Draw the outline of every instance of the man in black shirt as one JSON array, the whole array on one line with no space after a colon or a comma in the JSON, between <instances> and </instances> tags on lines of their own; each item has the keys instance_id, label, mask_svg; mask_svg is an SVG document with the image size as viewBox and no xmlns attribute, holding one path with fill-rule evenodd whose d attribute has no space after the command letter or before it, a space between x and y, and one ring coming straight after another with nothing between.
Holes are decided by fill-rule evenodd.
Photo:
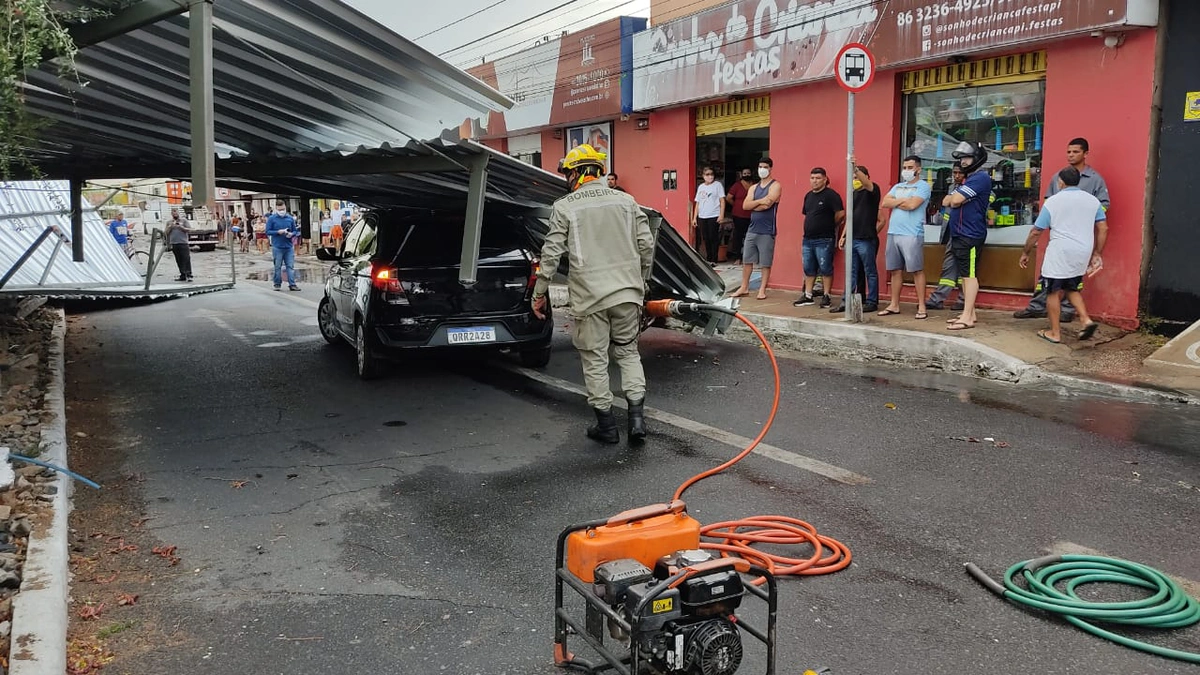
<instances>
[{"instance_id":1,"label":"man in black shirt","mask_svg":"<svg viewBox=\"0 0 1200 675\"><path fill-rule=\"evenodd\" d=\"M882 197L880 187L870 179L868 168L861 166L852 158L855 168L853 183L854 189L852 272L855 285L853 290L862 293L861 286L865 283L866 291L863 301L863 312L873 312L878 310L878 277L877 256L879 241L879 233L885 222L878 216ZM831 313L844 313L847 305L848 293L840 305L832 309ZM844 249L846 241L844 228L837 244L839 249Z\"/></svg>"},{"instance_id":2,"label":"man in black shirt","mask_svg":"<svg viewBox=\"0 0 1200 675\"><path fill-rule=\"evenodd\" d=\"M840 195L830 187L826 170L818 166L810 172L810 192L806 194L802 212L805 217L802 251L803 270L805 275L803 294L792 304L797 307L814 304L813 290L817 275L827 280L832 278L833 270L834 239L838 229L845 221L844 204ZM830 302L827 294L822 296L821 307L829 306Z\"/></svg>"}]
</instances>

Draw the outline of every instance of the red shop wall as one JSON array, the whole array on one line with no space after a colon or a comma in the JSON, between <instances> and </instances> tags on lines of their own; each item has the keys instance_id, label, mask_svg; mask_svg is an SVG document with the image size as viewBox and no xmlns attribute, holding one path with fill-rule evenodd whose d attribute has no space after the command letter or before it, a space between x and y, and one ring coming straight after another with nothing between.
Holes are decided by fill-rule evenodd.
<instances>
[{"instance_id":1,"label":"red shop wall","mask_svg":"<svg viewBox=\"0 0 1200 675\"><path fill-rule=\"evenodd\" d=\"M691 108L678 108L650 113L650 129L643 131L632 130L623 134L615 148L622 184L641 204L662 212L669 223L691 243L691 228L687 226L690 214L689 207L696 185L694 176L695 132ZM664 191L662 187L662 170L673 169L678 172L678 190ZM629 162L633 162L634 171L630 173ZM631 145L640 146L631 150L625 150Z\"/></svg>"},{"instance_id":2,"label":"red shop wall","mask_svg":"<svg viewBox=\"0 0 1200 675\"><path fill-rule=\"evenodd\" d=\"M771 93L771 128L770 155L774 162L774 176L783 186L777 223L778 234L771 280L774 288L799 289L803 282L801 247L803 232L802 206L805 193L810 190L809 177L811 168L821 166L827 170L833 188L846 199L846 144L847 94L833 81L791 88ZM855 152L860 164L866 166L885 192L897 181L899 171L898 98L895 72L878 73L870 88L856 96ZM837 251L833 288L842 289L842 251ZM881 284L881 294L886 293L886 284Z\"/></svg>"},{"instance_id":3,"label":"red shop wall","mask_svg":"<svg viewBox=\"0 0 1200 675\"><path fill-rule=\"evenodd\" d=\"M1117 49L1104 48L1102 40L1087 37L1056 43L1048 48L1047 63L1045 146L1046 162L1045 180L1065 164L1065 149L1070 138L1085 137L1091 146L1089 161L1104 177L1110 190L1109 233L1104 255L1104 270L1087 282L1084 297L1090 313L1114 325L1128 329L1136 328L1141 274L1149 140L1156 39L1154 30L1127 32L1125 43ZM1120 92L1099 103L1094 96L1101 91ZM1039 248L1039 260L1045 249L1045 236Z\"/></svg>"},{"instance_id":4,"label":"red shop wall","mask_svg":"<svg viewBox=\"0 0 1200 675\"><path fill-rule=\"evenodd\" d=\"M657 167L651 147L652 132L648 129L638 131L635 118L624 121L614 121L613 157L612 170L618 174L621 187L625 188L640 204L657 207L649 201L661 195L661 169Z\"/></svg>"},{"instance_id":5,"label":"red shop wall","mask_svg":"<svg viewBox=\"0 0 1200 675\"><path fill-rule=\"evenodd\" d=\"M565 141L562 137L555 138L556 130L548 130L541 132L541 166L544 170L557 173L559 160L562 160L565 150Z\"/></svg>"}]
</instances>

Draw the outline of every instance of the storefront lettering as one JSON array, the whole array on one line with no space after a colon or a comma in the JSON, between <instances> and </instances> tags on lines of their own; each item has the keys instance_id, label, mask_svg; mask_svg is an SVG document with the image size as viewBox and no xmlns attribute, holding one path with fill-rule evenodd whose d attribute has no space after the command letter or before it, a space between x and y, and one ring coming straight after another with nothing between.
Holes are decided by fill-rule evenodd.
<instances>
[{"instance_id":1,"label":"storefront lettering","mask_svg":"<svg viewBox=\"0 0 1200 675\"><path fill-rule=\"evenodd\" d=\"M645 68L652 75L704 63L713 63L713 93L720 93L724 88L751 85L759 78L778 73L782 65L782 48L788 44L820 37L827 32L859 27L876 21L879 12L874 5L863 6L860 0L831 0L802 5L792 0L781 10L776 0L759 0L750 22L741 11L741 3L734 3L723 33L711 31L701 37L698 16L692 16L689 23L682 22L655 29L651 37L651 61ZM752 39L753 49L745 49L745 41Z\"/></svg>"}]
</instances>

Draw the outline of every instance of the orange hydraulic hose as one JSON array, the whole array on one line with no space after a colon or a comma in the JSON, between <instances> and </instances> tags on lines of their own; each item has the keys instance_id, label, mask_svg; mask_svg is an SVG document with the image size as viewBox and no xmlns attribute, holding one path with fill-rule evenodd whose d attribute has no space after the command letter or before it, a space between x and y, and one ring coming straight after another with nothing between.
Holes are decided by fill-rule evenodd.
<instances>
[{"instance_id":1,"label":"orange hydraulic hose","mask_svg":"<svg viewBox=\"0 0 1200 675\"><path fill-rule=\"evenodd\" d=\"M701 535L719 541L701 543L701 548L719 551L723 557L738 556L764 567L776 576L828 574L843 569L851 563L852 555L848 547L834 539L819 534L811 524L794 518L783 516L754 516L743 519L702 526ZM758 436L743 450L727 462L689 478L678 487L671 500L679 500L687 489L698 482L726 470L749 455L762 441L769 431L777 414L781 395L781 379L777 359L767 339L757 326L740 314L733 314L758 337L770 360L774 377L774 394L770 413ZM753 548L754 543L777 545L811 545L814 551L807 559L793 558L761 551ZM754 583L761 583L766 580L761 578Z\"/></svg>"}]
</instances>

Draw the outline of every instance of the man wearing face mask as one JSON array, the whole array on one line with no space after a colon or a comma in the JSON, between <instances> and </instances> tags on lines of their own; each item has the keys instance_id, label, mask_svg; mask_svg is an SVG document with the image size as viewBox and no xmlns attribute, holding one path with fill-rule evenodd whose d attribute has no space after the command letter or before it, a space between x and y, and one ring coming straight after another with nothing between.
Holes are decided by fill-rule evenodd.
<instances>
[{"instance_id":1,"label":"man wearing face mask","mask_svg":"<svg viewBox=\"0 0 1200 675\"><path fill-rule=\"evenodd\" d=\"M732 210L733 228L728 257L736 264L742 264L742 251L745 238L750 224L751 212L745 209L744 202L755 180L750 168L743 168L740 173L740 180L732 185L726 197L727 202Z\"/></svg>"},{"instance_id":2,"label":"man wearing face mask","mask_svg":"<svg viewBox=\"0 0 1200 675\"><path fill-rule=\"evenodd\" d=\"M881 191L878 185L871 180L868 168L858 165L857 159L851 157L855 172L852 183L854 190L853 196L854 212L853 223L849 224L853 232L852 273L855 285L851 292L863 293L863 311L872 312L878 310L878 275L877 258L879 230L884 226L879 214L881 199ZM845 313L847 305L848 294L839 305L830 310L831 313ZM844 228L838 242L838 249L844 249L847 240Z\"/></svg>"},{"instance_id":3,"label":"man wearing face mask","mask_svg":"<svg viewBox=\"0 0 1200 675\"><path fill-rule=\"evenodd\" d=\"M270 238L272 248L274 268L273 284L274 290L280 291L282 282L281 267L285 267L290 291L300 291L295 281L293 237L299 233L295 218L288 213L285 203L281 200L277 200L274 213L267 218L265 229Z\"/></svg>"},{"instance_id":4,"label":"man wearing face mask","mask_svg":"<svg viewBox=\"0 0 1200 675\"><path fill-rule=\"evenodd\" d=\"M891 303L878 314L884 316L900 313L900 298L905 271L913 274L918 302L917 319L927 319L925 303L926 282L924 270L924 230L926 206L931 194L931 186L919 177L922 162L918 156L912 155L904 159L901 172L902 182L894 186L882 202L882 207L891 209L887 239L886 260L887 269L891 274L890 285Z\"/></svg>"},{"instance_id":5,"label":"man wearing face mask","mask_svg":"<svg viewBox=\"0 0 1200 675\"><path fill-rule=\"evenodd\" d=\"M762 273L761 284L756 298L762 300L767 298L766 291L769 283L777 230L776 223L778 204L782 191L781 184L772 178L773 160L765 156L758 164L758 174L760 181L749 191L743 202L743 207L751 213L750 224L743 245L743 266L742 283L732 296L736 298L749 295L749 287L754 265L759 264Z\"/></svg>"},{"instance_id":6,"label":"man wearing face mask","mask_svg":"<svg viewBox=\"0 0 1200 675\"><path fill-rule=\"evenodd\" d=\"M588 402L598 422L586 431L587 437L605 444L617 444L621 437L611 408L613 397L609 381L610 351L619 368L628 408L628 438L633 445L642 442L647 434L644 422L645 377L638 349L641 315L654 256L654 240L645 214L630 195L607 188L603 179L606 156L586 143L572 149L560 163L559 170L567 179L571 193L555 201L541 252L540 265L532 295L532 311L540 320L545 318L547 289L565 253L569 256L568 287L571 311L575 318L573 342L581 357Z\"/></svg>"},{"instance_id":7,"label":"man wearing face mask","mask_svg":"<svg viewBox=\"0 0 1200 675\"><path fill-rule=\"evenodd\" d=\"M706 258L711 266L718 264L720 221L725 215L725 192L721 183L716 181L713 167L704 167L702 171L703 182L697 187L692 216L692 227L699 225L701 236L704 242Z\"/></svg>"}]
</instances>

